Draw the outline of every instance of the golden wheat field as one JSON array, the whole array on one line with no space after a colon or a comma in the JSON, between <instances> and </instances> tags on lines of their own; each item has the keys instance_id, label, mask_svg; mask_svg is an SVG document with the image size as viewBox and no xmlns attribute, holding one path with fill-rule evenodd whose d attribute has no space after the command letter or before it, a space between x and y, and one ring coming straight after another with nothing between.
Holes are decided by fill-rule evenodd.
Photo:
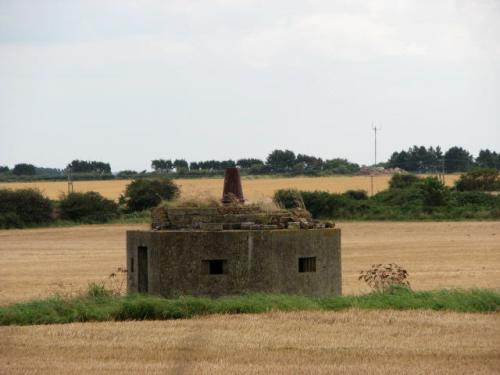
<instances>
[{"instance_id":1,"label":"golden wheat field","mask_svg":"<svg viewBox=\"0 0 500 375\"><path fill-rule=\"evenodd\" d=\"M367 176L332 176L330 177L305 177L283 178L243 178L243 186L245 197L251 202L264 202L270 199L276 190L286 188L293 188L310 191L319 190L339 193L352 189L356 190L360 189L371 193L371 178ZM181 196L185 198L212 197L218 198L222 194L223 178L207 178L205 179L179 179L175 180L181 189ZM107 198L116 200L124 191L130 180L107 180L103 181L74 181L74 192L97 191ZM18 189L23 188L37 188L45 195L52 199L57 199L67 191L67 183L63 181L49 182L40 182L0 183L0 188ZM373 181L373 189L374 193L387 189L390 176L374 176ZM446 175L445 180L446 184L450 186L458 179L458 175Z\"/></svg>"},{"instance_id":2,"label":"golden wheat field","mask_svg":"<svg viewBox=\"0 0 500 375\"><path fill-rule=\"evenodd\" d=\"M263 374L474 374L497 374L500 367L500 314L475 314L420 311L371 311L349 310L340 312L300 312L286 313L278 312L256 315L209 316L187 320L168 321L92 323L23 327L0 327L0 374Z\"/></svg>"},{"instance_id":3,"label":"golden wheat field","mask_svg":"<svg viewBox=\"0 0 500 375\"><path fill-rule=\"evenodd\" d=\"M0 374L135 374L139 373L156 374L345 374L454 374L467 373L496 374L500 366L500 315L421 311L363 311L352 309L340 312L277 312L259 315L217 315L177 321L85 323L77 324L19 327L0 327ZM418 289L486 287L500 289L500 222L358 222L336 223L342 230L342 257L344 294L368 291L357 279L358 272L376 262L397 262L409 270L412 287ZM74 227L0 231L0 306L54 293L71 294L85 288L89 281L105 281L108 275L125 261L125 230L147 227L143 225L87 225Z\"/></svg>"}]
</instances>

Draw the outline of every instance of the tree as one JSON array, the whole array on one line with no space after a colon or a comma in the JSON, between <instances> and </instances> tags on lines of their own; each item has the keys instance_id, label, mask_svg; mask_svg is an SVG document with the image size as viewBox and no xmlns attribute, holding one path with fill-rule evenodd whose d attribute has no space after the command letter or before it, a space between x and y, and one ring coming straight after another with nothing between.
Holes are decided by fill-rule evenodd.
<instances>
[{"instance_id":1,"label":"tree","mask_svg":"<svg viewBox=\"0 0 500 375\"><path fill-rule=\"evenodd\" d=\"M493 152L488 149L484 150L480 150L480 151L476 160L477 165L482 168L493 168L500 169L500 155L495 152Z\"/></svg>"},{"instance_id":2,"label":"tree","mask_svg":"<svg viewBox=\"0 0 500 375\"><path fill-rule=\"evenodd\" d=\"M239 159L236 163L236 165L244 169L248 169L255 166L263 166L264 164L264 162L262 160L254 158L246 158L242 159Z\"/></svg>"},{"instance_id":3,"label":"tree","mask_svg":"<svg viewBox=\"0 0 500 375\"><path fill-rule=\"evenodd\" d=\"M387 164L388 168L400 168L412 172L424 173L439 170L442 162L443 155L440 147L433 148L432 146L428 148L424 146L418 146L414 145L406 151L394 152L391 156Z\"/></svg>"},{"instance_id":4,"label":"tree","mask_svg":"<svg viewBox=\"0 0 500 375\"><path fill-rule=\"evenodd\" d=\"M287 150L274 150L267 156L266 162L272 169L274 171L280 172L290 170L296 163L296 158L294 152Z\"/></svg>"},{"instance_id":5,"label":"tree","mask_svg":"<svg viewBox=\"0 0 500 375\"><path fill-rule=\"evenodd\" d=\"M166 173L170 172L173 168L173 164L171 160L161 159L155 159L157 160L152 160L151 165L152 169L160 173Z\"/></svg>"},{"instance_id":6,"label":"tree","mask_svg":"<svg viewBox=\"0 0 500 375\"><path fill-rule=\"evenodd\" d=\"M319 171L322 169L323 165L323 160L320 158L303 154L298 154L296 158L296 162L299 163L303 163L304 165L304 169L306 170L310 170Z\"/></svg>"},{"instance_id":7,"label":"tree","mask_svg":"<svg viewBox=\"0 0 500 375\"><path fill-rule=\"evenodd\" d=\"M465 171L469 170L473 165L473 158L471 154L463 148L455 146L449 149L444 155L445 171L451 173Z\"/></svg>"},{"instance_id":8,"label":"tree","mask_svg":"<svg viewBox=\"0 0 500 375\"><path fill-rule=\"evenodd\" d=\"M0 166L0 173L6 173L10 171L9 167L7 166Z\"/></svg>"},{"instance_id":9,"label":"tree","mask_svg":"<svg viewBox=\"0 0 500 375\"><path fill-rule=\"evenodd\" d=\"M54 177L64 176L64 171L56 168L36 167L35 168L35 174L39 176Z\"/></svg>"},{"instance_id":10,"label":"tree","mask_svg":"<svg viewBox=\"0 0 500 375\"><path fill-rule=\"evenodd\" d=\"M219 161L215 160L211 160L196 162L192 162L190 165L190 169L194 171L194 170L198 170L219 171L224 170L227 168L231 168L236 166L237 165L234 161L229 159L230 160L225 160Z\"/></svg>"},{"instance_id":11,"label":"tree","mask_svg":"<svg viewBox=\"0 0 500 375\"><path fill-rule=\"evenodd\" d=\"M120 197L120 203L124 203L126 206L128 211L140 211L157 206L162 200L171 200L178 196L179 192L179 188L172 180L163 178L157 178L155 179L138 179L134 180L126 187L125 194Z\"/></svg>"},{"instance_id":12,"label":"tree","mask_svg":"<svg viewBox=\"0 0 500 375\"><path fill-rule=\"evenodd\" d=\"M347 159L336 158L327 160L323 163L323 170L338 174L350 174L358 172L360 169L359 165L354 163L349 162Z\"/></svg>"},{"instance_id":13,"label":"tree","mask_svg":"<svg viewBox=\"0 0 500 375\"><path fill-rule=\"evenodd\" d=\"M75 159L67 165L67 169L68 169L73 173L86 173L107 174L111 174L111 168L109 163L100 162L98 161L87 161Z\"/></svg>"},{"instance_id":14,"label":"tree","mask_svg":"<svg viewBox=\"0 0 500 375\"><path fill-rule=\"evenodd\" d=\"M291 170L292 174L297 175L299 175L304 174L304 173L306 169L306 163L304 162L298 162L293 166Z\"/></svg>"},{"instance_id":15,"label":"tree","mask_svg":"<svg viewBox=\"0 0 500 375\"><path fill-rule=\"evenodd\" d=\"M173 163L173 165L176 169L178 171L181 169L188 169L189 167L189 165L187 161L183 159L176 159Z\"/></svg>"},{"instance_id":16,"label":"tree","mask_svg":"<svg viewBox=\"0 0 500 375\"><path fill-rule=\"evenodd\" d=\"M35 166L31 164L22 163L14 165L13 171L12 171L14 175L35 175L36 171L36 170Z\"/></svg>"},{"instance_id":17,"label":"tree","mask_svg":"<svg viewBox=\"0 0 500 375\"><path fill-rule=\"evenodd\" d=\"M265 164L254 164L248 169L248 173L252 175L267 174L271 173L272 171L270 166Z\"/></svg>"},{"instance_id":18,"label":"tree","mask_svg":"<svg viewBox=\"0 0 500 375\"><path fill-rule=\"evenodd\" d=\"M225 160L220 162L220 170L224 170L228 168L232 168L236 167L236 163L232 160Z\"/></svg>"}]
</instances>

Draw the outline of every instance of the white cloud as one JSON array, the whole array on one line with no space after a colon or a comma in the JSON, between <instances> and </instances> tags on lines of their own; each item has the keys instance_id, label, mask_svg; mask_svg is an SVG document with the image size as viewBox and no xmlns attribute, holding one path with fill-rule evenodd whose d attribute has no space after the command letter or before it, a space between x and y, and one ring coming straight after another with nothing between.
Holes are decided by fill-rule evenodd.
<instances>
[{"instance_id":1,"label":"white cloud","mask_svg":"<svg viewBox=\"0 0 500 375\"><path fill-rule=\"evenodd\" d=\"M150 63L165 64L184 64L194 61L196 55L192 46L169 36L156 34L152 36L127 37L123 38L89 42L49 44L16 44L0 45L0 72L10 70L19 71L47 69L56 70L91 68L104 68L146 64Z\"/></svg>"},{"instance_id":2,"label":"white cloud","mask_svg":"<svg viewBox=\"0 0 500 375\"><path fill-rule=\"evenodd\" d=\"M370 124L372 120L382 123L384 130L380 144L387 152L416 143L470 146L473 152L480 147L498 147L500 110L497 104L500 93L500 1L448 0L280 0L273 1L229 0L190 1L186 0L0 0L0 158L6 162L38 160L40 139L45 136L46 148L56 149L69 124L79 136L56 158L53 153L44 153L48 165L66 165L66 157L106 152L116 168L146 168L149 156L142 159L121 145L139 146L137 152L154 153L162 157L184 157L191 159L263 156L274 147L285 147L326 157L342 156L368 162L372 158ZM107 149L96 143L93 131L100 135L99 142L104 143L120 134L120 142ZM245 136L229 141L223 135L239 127L245 128ZM140 151L142 135L155 134Z\"/></svg>"},{"instance_id":3,"label":"white cloud","mask_svg":"<svg viewBox=\"0 0 500 375\"><path fill-rule=\"evenodd\" d=\"M70 30L73 39L46 43L30 42L0 44L0 54L3 66L33 61L43 64L68 65L93 65L134 64L147 62L196 64L217 63L263 67L289 65L306 65L320 61L349 61L362 62L392 58L415 59L440 64L473 61L499 61L500 56L500 6L496 2L418 1L355 1L263 2L214 0L205 2L191 1L115 1L78 3L77 11L71 10L72 24L65 24L63 19L57 20L58 28ZM103 15L92 16L91 8L106 10ZM23 18L11 27L23 29ZM94 29L103 31L101 37L90 31ZM28 17L30 26L34 18ZM45 27L50 22L42 21Z\"/></svg>"},{"instance_id":4,"label":"white cloud","mask_svg":"<svg viewBox=\"0 0 500 375\"><path fill-rule=\"evenodd\" d=\"M500 14L497 6L492 9L482 8L459 7L449 2L448 6L435 9L433 5L423 8L411 6L394 9L383 8L364 12L353 11L347 12L322 12L302 14L291 19L279 22L263 30L258 30L243 36L239 45L243 56L251 64L267 66L276 63L282 64L289 60L295 61L300 60L305 64L309 60L319 59L347 61L365 61L396 58L415 59L436 63L452 63L458 61L488 61L500 59ZM439 10L437 15L432 10Z\"/></svg>"}]
</instances>

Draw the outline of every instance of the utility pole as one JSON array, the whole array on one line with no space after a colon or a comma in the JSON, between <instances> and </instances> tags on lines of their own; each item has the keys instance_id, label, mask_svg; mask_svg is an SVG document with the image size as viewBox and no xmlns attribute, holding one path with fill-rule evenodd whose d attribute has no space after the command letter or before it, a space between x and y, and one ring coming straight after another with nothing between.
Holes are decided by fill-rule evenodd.
<instances>
[{"instance_id":1,"label":"utility pole","mask_svg":"<svg viewBox=\"0 0 500 375\"><path fill-rule=\"evenodd\" d=\"M445 161L444 156L441 161L442 161L442 166L441 164L442 170L442 183L445 184Z\"/></svg>"},{"instance_id":2,"label":"utility pole","mask_svg":"<svg viewBox=\"0 0 500 375\"><path fill-rule=\"evenodd\" d=\"M377 161L377 131L380 131L381 129L379 126L378 128L372 124L372 129L374 132L374 164L376 167Z\"/></svg>"},{"instance_id":3,"label":"utility pole","mask_svg":"<svg viewBox=\"0 0 500 375\"><path fill-rule=\"evenodd\" d=\"M69 194L73 193L74 189L73 185L72 170L69 166L66 170L67 174L68 182L68 194Z\"/></svg>"},{"instance_id":4,"label":"utility pole","mask_svg":"<svg viewBox=\"0 0 500 375\"><path fill-rule=\"evenodd\" d=\"M373 121L372 124L372 129L374 132L374 168L376 167L377 161L377 131L381 130L380 129L373 125ZM373 170L370 176L371 194L372 197L374 195Z\"/></svg>"}]
</instances>

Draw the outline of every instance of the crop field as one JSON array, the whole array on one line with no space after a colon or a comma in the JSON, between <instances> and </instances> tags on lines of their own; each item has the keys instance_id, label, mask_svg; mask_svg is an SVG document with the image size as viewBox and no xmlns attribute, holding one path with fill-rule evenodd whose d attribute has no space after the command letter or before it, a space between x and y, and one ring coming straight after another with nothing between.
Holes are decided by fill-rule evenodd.
<instances>
[{"instance_id":1,"label":"crop field","mask_svg":"<svg viewBox=\"0 0 500 375\"><path fill-rule=\"evenodd\" d=\"M292 188L311 191L317 190L341 193L347 190L364 190L371 193L371 180L369 176L334 176L330 177L259 178L248 177L243 179L243 186L245 197L252 202L265 202L272 196L277 189ZM179 179L175 180L181 189L181 195L186 198L209 197L218 197L222 194L223 178L205 178L203 179ZM79 192L92 191L97 191L107 198L116 200L123 192L130 180L106 180L102 181L74 181L74 190ZM44 194L52 199L57 199L67 191L67 183L62 181L54 182L33 182L11 183L0 183L0 188L18 189L23 188L37 188ZM391 176L374 176L373 181L373 189L375 193L386 189ZM446 175L445 180L446 184L450 186L458 179L459 175Z\"/></svg>"},{"instance_id":2,"label":"crop field","mask_svg":"<svg viewBox=\"0 0 500 375\"><path fill-rule=\"evenodd\" d=\"M211 374L215 373L236 374L497 374L500 367L500 315L421 311L384 311L349 310L341 312L275 312L258 315L215 315L188 320L94 323L17 327L0 327L0 374L26 374L30 373L63 374Z\"/></svg>"},{"instance_id":3,"label":"crop field","mask_svg":"<svg viewBox=\"0 0 500 375\"><path fill-rule=\"evenodd\" d=\"M357 278L359 271L368 268L374 263L396 262L409 270L412 287L416 289L434 289L454 287L469 288L475 287L500 289L500 221L483 222L354 222L336 223L342 230L343 293L347 294L367 292L366 288ZM125 264L125 230L147 228L147 225L83 225L74 227L19 230L0 230L0 305L47 295L56 292L64 294L85 288L88 282L105 280L109 274Z\"/></svg>"},{"instance_id":4,"label":"crop field","mask_svg":"<svg viewBox=\"0 0 500 375\"><path fill-rule=\"evenodd\" d=\"M472 373L495 374L500 366L500 315L421 311L361 310L352 309L340 312L275 312L259 315L217 315L174 321L86 323L61 325L0 327L0 374L52 373L59 374L102 373L106 374L173 373L289 374L372 373L378 374L403 373L436 373L443 374ZM359 222L337 223L342 230L343 287L345 294L367 292L366 288L357 279L358 272L376 262L395 262L409 269L411 286L416 289L465 288L479 287L500 289L500 222ZM102 281L119 266L124 265L125 233L127 229L146 229L146 225L88 225L74 227L0 231L0 305L58 293L69 295L85 288L89 281Z\"/></svg>"}]
</instances>

